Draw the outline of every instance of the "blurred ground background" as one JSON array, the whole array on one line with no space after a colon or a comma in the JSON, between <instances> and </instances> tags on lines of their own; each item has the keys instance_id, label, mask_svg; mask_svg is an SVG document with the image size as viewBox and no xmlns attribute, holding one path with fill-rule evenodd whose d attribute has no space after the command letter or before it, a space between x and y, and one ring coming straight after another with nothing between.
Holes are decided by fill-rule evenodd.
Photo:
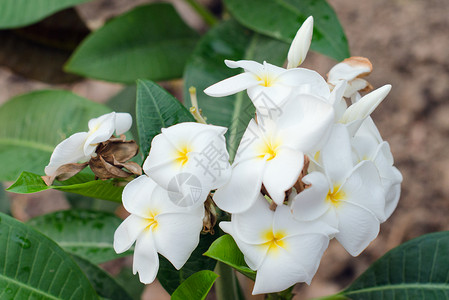
<instances>
[{"instance_id":1,"label":"blurred ground background","mask_svg":"<svg viewBox=\"0 0 449 300\"><path fill-rule=\"evenodd\" d=\"M449 230L449 96L449 2L445 0L368 0L362 1L340 0L328 0L335 10L346 32L352 55L369 57L374 66L374 71L368 79L375 88L390 82L393 88L389 96L372 115L384 138L390 143L396 165L404 176L401 199L397 209L391 218L381 226L381 231L378 237L359 257L353 258L339 245L333 241L322 259L320 267L310 286L298 285L296 299L307 299L337 292L347 285L373 262L387 251L405 241L429 232ZM0 104L15 95L33 90L56 87L67 89L93 100L103 102L121 89L120 85L88 80L68 85L51 85L12 74L8 68L0 66ZM59 192L26 196L10 194L11 210L14 216L22 220L50 211L68 208L69 204ZM91 28L98 28L105 19L121 13L139 4L150 2L143 0L98 0L80 6L78 10ZM324 76L336 62L317 54L310 52L304 66L318 71ZM182 1L170 1L175 4L191 26L200 30L205 26ZM168 299L161 287L156 284L148 287L144 294L144 299ZM217 10L215 1L202 1ZM108 269L114 271L114 266L108 265Z\"/></svg>"}]
</instances>

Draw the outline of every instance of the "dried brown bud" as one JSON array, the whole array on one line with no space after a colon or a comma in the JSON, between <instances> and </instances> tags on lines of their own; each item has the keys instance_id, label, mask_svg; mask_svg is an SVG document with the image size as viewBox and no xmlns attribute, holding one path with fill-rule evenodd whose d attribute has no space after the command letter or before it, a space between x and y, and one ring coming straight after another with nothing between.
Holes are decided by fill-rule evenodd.
<instances>
[{"instance_id":1,"label":"dried brown bud","mask_svg":"<svg viewBox=\"0 0 449 300\"><path fill-rule=\"evenodd\" d=\"M90 159L89 165L96 176L100 179L121 178L125 178L133 174L140 175L142 174L142 169L137 163L127 161L134 157L138 152L139 148L136 142L132 140L128 141L124 140L124 135L120 138L112 138L98 145L96 152L97 156ZM127 169L129 172L122 169L123 168Z\"/></svg>"},{"instance_id":2,"label":"dried brown bud","mask_svg":"<svg viewBox=\"0 0 449 300\"><path fill-rule=\"evenodd\" d=\"M83 163L72 163L63 165L59 167L56 171L54 175L50 176L42 176L42 178L46 184L48 186L53 185L52 184L55 179L59 181L63 181L68 179L72 177L84 169L88 164L87 162Z\"/></svg>"},{"instance_id":3,"label":"dried brown bud","mask_svg":"<svg viewBox=\"0 0 449 300\"><path fill-rule=\"evenodd\" d=\"M203 232L206 233L214 234L214 229L213 229L215 225L217 220L217 216L214 202L209 194L205 203L204 202L205 210L205 215L203 219Z\"/></svg>"}]
</instances>

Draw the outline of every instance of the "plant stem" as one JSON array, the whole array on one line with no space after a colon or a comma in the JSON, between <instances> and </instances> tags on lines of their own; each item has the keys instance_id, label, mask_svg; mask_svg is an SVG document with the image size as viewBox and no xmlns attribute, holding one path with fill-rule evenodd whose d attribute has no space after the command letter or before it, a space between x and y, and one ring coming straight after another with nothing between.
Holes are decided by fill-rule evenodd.
<instances>
[{"instance_id":1,"label":"plant stem","mask_svg":"<svg viewBox=\"0 0 449 300\"><path fill-rule=\"evenodd\" d=\"M216 298L218 300L239 299L238 295L238 288L236 284L236 276L234 270L230 267L224 263L218 262L216 266L215 271L219 276L215 284Z\"/></svg>"},{"instance_id":2,"label":"plant stem","mask_svg":"<svg viewBox=\"0 0 449 300\"><path fill-rule=\"evenodd\" d=\"M218 22L217 18L202 5L195 0L185 0L202 18L208 25L212 26L214 25Z\"/></svg>"}]
</instances>

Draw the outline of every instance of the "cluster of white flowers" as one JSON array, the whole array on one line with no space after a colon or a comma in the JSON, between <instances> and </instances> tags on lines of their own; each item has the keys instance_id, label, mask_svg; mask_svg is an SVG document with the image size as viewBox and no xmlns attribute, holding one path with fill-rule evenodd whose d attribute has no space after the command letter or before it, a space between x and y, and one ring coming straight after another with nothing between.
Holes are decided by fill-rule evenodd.
<instances>
[{"instance_id":1,"label":"cluster of white flowers","mask_svg":"<svg viewBox=\"0 0 449 300\"><path fill-rule=\"evenodd\" d=\"M369 82L361 78L371 72L372 66L366 58L352 57L338 64L330 70L327 81L315 71L297 67L305 60L312 36L313 20L310 16L299 30L290 48L287 69L266 63L260 64L253 61L224 61L229 68L243 68L244 72L215 84L205 90L206 94L219 97L246 90L256 109L256 117L248 123L231 168L224 136L227 128L197 123L181 123L165 129L153 139L150 152L143 166L145 174L126 185L123 195L124 206L131 214L115 232L114 247L117 252L127 251L136 240L134 255L134 272L139 272L141 282L148 283L155 279L158 268L158 253L166 257L177 269L181 268L197 245L204 215L204 203L212 190L216 190L212 198L219 208L233 215L230 222L221 222L220 227L232 236L242 252L249 267L257 272L253 294L276 292L283 290L298 282L310 283L330 240L335 237L351 255L359 255L379 233L379 224L387 219L396 207L400 194L401 174L393 165L393 159L387 142L383 141L370 115L391 90L389 84L361 97L359 92L370 88ZM352 103L348 107L345 97Z\"/></svg>"},{"instance_id":2,"label":"cluster of white flowers","mask_svg":"<svg viewBox=\"0 0 449 300\"><path fill-rule=\"evenodd\" d=\"M187 122L162 129L162 133L154 137L151 144L150 152L143 165L144 174L127 184L124 190L122 198L124 207L131 214L117 229L114 236L114 248L118 254L127 250L136 242L134 252L133 273L139 272L140 280L144 283L152 283L156 277L159 266L158 252L166 258L179 270L183 266L199 243L199 238L203 225L203 220L205 213L204 204L211 190L221 187L230 176L231 170L224 135L227 129L223 127Z\"/></svg>"},{"instance_id":3,"label":"cluster of white flowers","mask_svg":"<svg viewBox=\"0 0 449 300\"><path fill-rule=\"evenodd\" d=\"M267 63L261 64L251 61L225 62L230 68L241 67L245 72L215 84L204 91L210 96L224 96L246 89L256 108L256 119L252 120L244 134L232 166L232 174L229 181L215 192L214 201L222 209L233 214L230 222L221 222L220 227L232 236L243 253L248 266L257 272L253 294L275 292L283 290L298 282L310 283L330 239L335 237L351 255L355 256L361 253L378 234L379 224L387 219L396 207L400 194L401 174L393 165L393 158L387 142L383 141L370 115L390 91L391 85L384 86L362 97L359 92L370 88L369 82L361 78L372 71L371 63L366 58L352 57L338 64L329 71L327 83L317 72L296 67L305 59L312 35L313 21L311 16L301 28L291 46L288 57L288 70ZM352 104L348 106L344 97L350 98Z\"/></svg>"}]
</instances>

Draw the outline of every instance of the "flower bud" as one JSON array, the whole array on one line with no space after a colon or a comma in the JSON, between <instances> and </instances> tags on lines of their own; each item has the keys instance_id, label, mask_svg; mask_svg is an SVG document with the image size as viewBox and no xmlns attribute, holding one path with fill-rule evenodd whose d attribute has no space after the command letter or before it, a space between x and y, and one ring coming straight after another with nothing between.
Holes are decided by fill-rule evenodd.
<instances>
[{"instance_id":1,"label":"flower bud","mask_svg":"<svg viewBox=\"0 0 449 300\"><path fill-rule=\"evenodd\" d=\"M305 59L311 43L313 31L313 17L309 16L299 29L296 34L295 38L294 38L289 50L288 55L288 64L287 69L294 68L302 64Z\"/></svg>"}]
</instances>

